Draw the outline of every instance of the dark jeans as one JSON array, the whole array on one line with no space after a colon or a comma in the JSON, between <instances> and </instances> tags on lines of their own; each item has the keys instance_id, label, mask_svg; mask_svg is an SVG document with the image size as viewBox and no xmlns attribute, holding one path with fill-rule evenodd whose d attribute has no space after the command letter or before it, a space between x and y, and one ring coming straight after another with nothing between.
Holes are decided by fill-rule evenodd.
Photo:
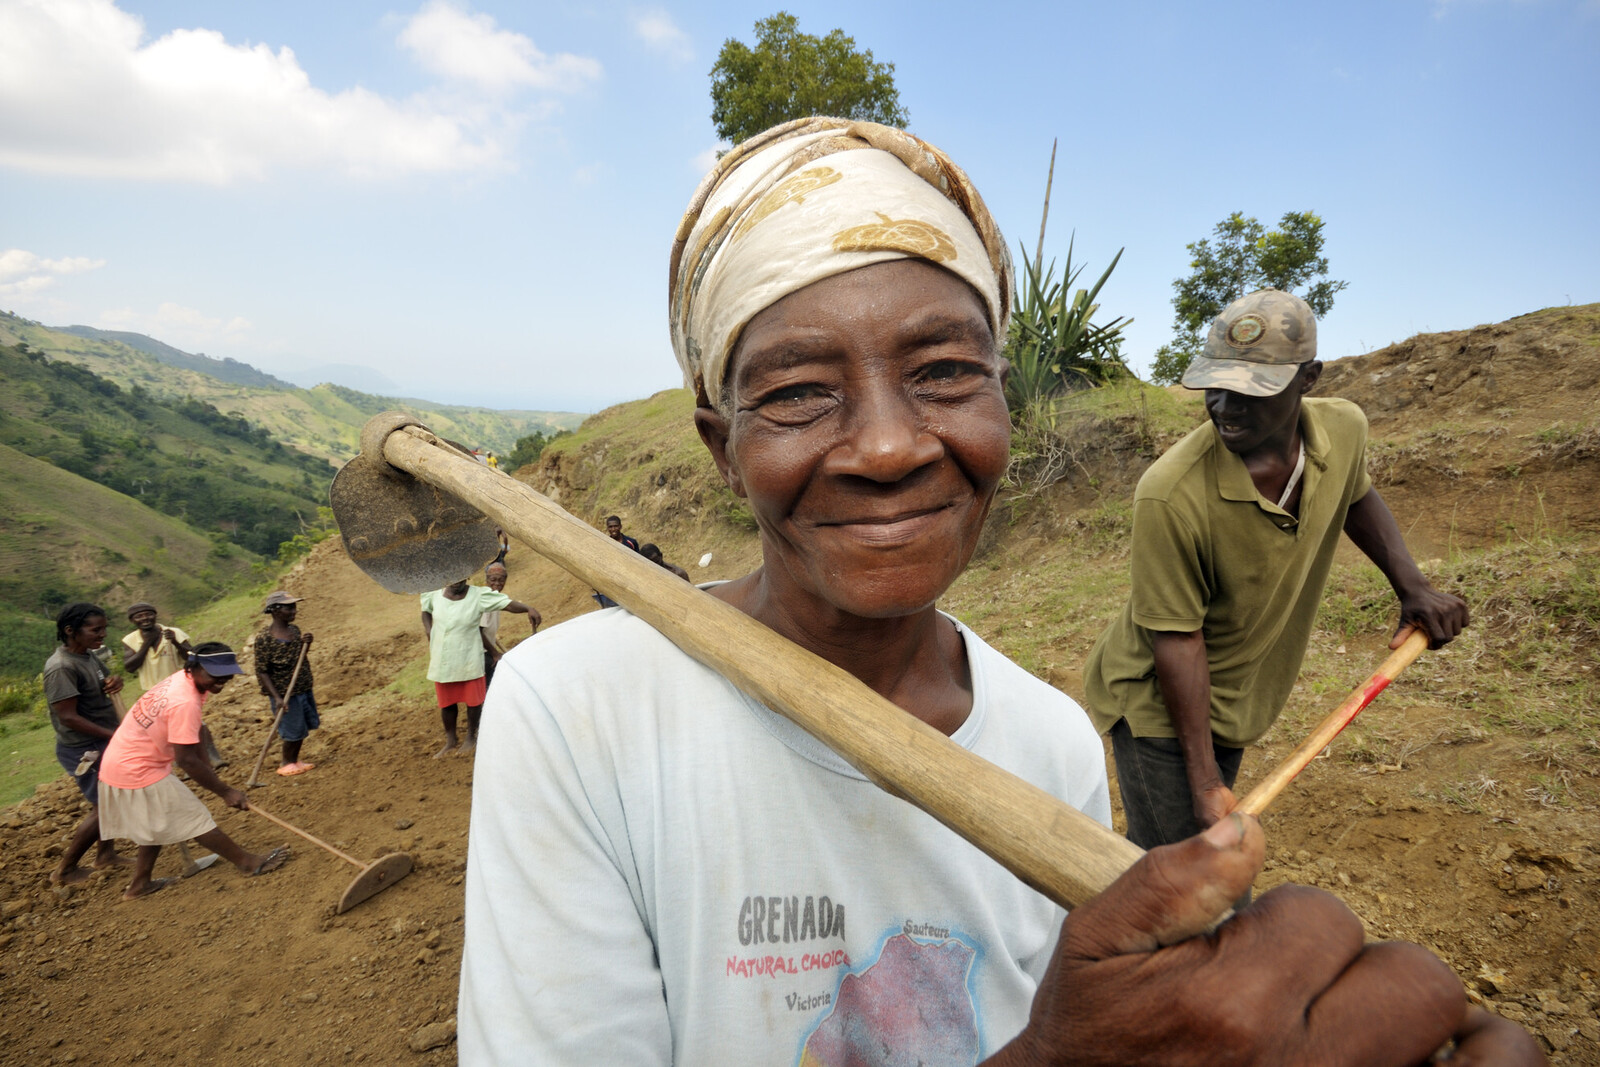
<instances>
[{"instance_id":1,"label":"dark jeans","mask_svg":"<svg viewBox=\"0 0 1600 1067\"><path fill-rule=\"evenodd\" d=\"M73 780L85 800L92 806L98 805L98 776L99 764L98 759L80 775L76 773L76 769L85 754L92 751L102 754L109 743L108 739L104 740L98 739L82 745L67 745L58 739L55 750L58 762Z\"/></svg>"},{"instance_id":2,"label":"dark jeans","mask_svg":"<svg viewBox=\"0 0 1600 1067\"><path fill-rule=\"evenodd\" d=\"M1125 720L1119 720L1110 731L1118 781L1127 822L1127 838L1145 850L1182 840L1201 832L1194 814L1185 761L1178 740L1170 738L1134 738ZM1214 755L1223 781L1231 790L1239 770L1244 749L1213 742Z\"/></svg>"}]
</instances>

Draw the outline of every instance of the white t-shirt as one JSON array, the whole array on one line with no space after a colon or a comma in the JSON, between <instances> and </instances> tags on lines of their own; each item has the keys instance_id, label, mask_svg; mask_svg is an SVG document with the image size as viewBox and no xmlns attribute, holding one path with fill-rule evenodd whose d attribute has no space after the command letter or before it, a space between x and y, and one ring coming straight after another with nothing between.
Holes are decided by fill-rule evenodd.
<instances>
[{"instance_id":1,"label":"white t-shirt","mask_svg":"<svg viewBox=\"0 0 1600 1067\"><path fill-rule=\"evenodd\" d=\"M501 663L486 707L474 776L459 1021L461 1064L843 1064L853 1048L872 1047L872 1062L971 1063L994 1052L1022 1028L1056 940L1063 912L931 817L878 789L803 730L742 694L626 611L614 609L583 615L519 644ZM1110 825L1109 796L1101 742L1076 703L1013 664L963 628L974 692L973 710L953 740Z\"/></svg>"}]
</instances>

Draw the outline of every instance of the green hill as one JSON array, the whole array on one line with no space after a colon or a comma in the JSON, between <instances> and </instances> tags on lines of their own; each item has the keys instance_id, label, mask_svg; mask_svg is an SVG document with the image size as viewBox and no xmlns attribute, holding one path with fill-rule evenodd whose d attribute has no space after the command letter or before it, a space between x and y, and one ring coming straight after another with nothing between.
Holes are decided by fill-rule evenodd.
<instances>
[{"instance_id":1,"label":"green hill","mask_svg":"<svg viewBox=\"0 0 1600 1067\"><path fill-rule=\"evenodd\" d=\"M0 444L0 590L0 676L37 673L55 643L51 616L69 601L90 600L106 606L117 635L128 629L123 613L128 603L148 599L175 615L209 601L219 589L249 573L254 555L215 542L176 518L159 513L136 499Z\"/></svg>"},{"instance_id":2,"label":"green hill","mask_svg":"<svg viewBox=\"0 0 1600 1067\"><path fill-rule=\"evenodd\" d=\"M306 453L340 463L356 454L361 426L375 412L397 409L413 413L443 437L508 455L523 435L577 428L584 418L583 414L493 409L378 396L326 383L307 390L294 387L243 363L189 354L139 334L127 334L84 327L50 328L6 312L0 312L0 348L11 348L19 341L55 360L79 364L129 390L136 386L152 396L180 400L189 396L264 429L281 442Z\"/></svg>"},{"instance_id":3,"label":"green hill","mask_svg":"<svg viewBox=\"0 0 1600 1067\"><path fill-rule=\"evenodd\" d=\"M50 360L34 350L0 349L0 443L138 500L205 533L258 554L271 554L315 515L333 470L327 461L284 446L265 431L196 399L171 400L153 395L137 385L127 390L71 362Z\"/></svg>"}]
</instances>

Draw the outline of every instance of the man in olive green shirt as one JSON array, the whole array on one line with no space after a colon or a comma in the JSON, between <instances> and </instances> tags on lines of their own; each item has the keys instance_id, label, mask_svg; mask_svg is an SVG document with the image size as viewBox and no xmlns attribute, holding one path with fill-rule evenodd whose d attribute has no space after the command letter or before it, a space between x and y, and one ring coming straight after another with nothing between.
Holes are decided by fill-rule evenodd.
<instances>
[{"instance_id":1,"label":"man in olive green shirt","mask_svg":"<svg viewBox=\"0 0 1600 1067\"><path fill-rule=\"evenodd\" d=\"M1341 530L1385 573L1400 600L1400 632L1415 624L1428 632L1433 648L1451 641L1468 622L1465 602L1434 589L1414 564L1393 517L1365 473L1366 418L1356 405L1337 399L1306 399L1323 371L1316 357L1315 317L1304 302L1288 293L1265 289L1234 302L1211 325L1204 351L1184 373L1184 386L1204 390L1208 421L1162 455L1142 477L1134 498L1131 599L1091 652L1084 679L1090 713L1101 733L1110 732L1130 839L1146 848L1181 840L1213 824L1235 804L1232 789L1244 748L1264 733L1280 712L1297 678Z\"/></svg>"}]
</instances>

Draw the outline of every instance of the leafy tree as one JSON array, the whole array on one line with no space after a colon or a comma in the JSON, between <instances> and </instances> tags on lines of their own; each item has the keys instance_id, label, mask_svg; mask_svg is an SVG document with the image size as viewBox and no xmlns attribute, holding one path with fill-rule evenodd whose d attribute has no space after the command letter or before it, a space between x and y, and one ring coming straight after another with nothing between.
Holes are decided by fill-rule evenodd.
<instances>
[{"instance_id":1,"label":"leafy tree","mask_svg":"<svg viewBox=\"0 0 1600 1067\"><path fill-rule=\"evenodd\" d=\"M1284 213L1277 230L1267 231L1257 219L1236 212L1215 226L1213 240L1204 238L1187 246L1192 272L1188 277L1174 280L1174 340L1158 349L1151 376L1156 383L1176 384L1195 355L1203 348L1204 334L1212 320L1237 298L1266 287L1290 292L1307 285L1301 296L1319 319L1333 307L1335 295L1349 283L1328 278L1329 261L1322 254L1324 221L1312 211Z\"/></svg>"},{"instance_id":2,"label":"leafy tree","mask_svg":"<svg viewBox=\"0 0 1600 1067\"><path fill-rule=\"evenodd\" d=\"M836 28L823 38L798 32L798 18L782 10L755 23L757 42L754 49L733 38L726 39L711 70L712 119L718 138L736 144L778 123L811 115L826 115L904 127L908 122L908 113L902 106L893 80L894 64L876 62L870 50L857 51L854 39Z\"/></svg>"},{"instance_id":3,"label":"leafy tree","mask_svg":"<svg viewBox=\"0 0 1600 1067\"><path fill-rule=\"evenodd\" d=\"M513 451L502 465L502 470L513 471L537 461L546 445L571 431L562 430L548 435L541 429L533 434L519 438Z\"/></svg>"}]
</instances>

